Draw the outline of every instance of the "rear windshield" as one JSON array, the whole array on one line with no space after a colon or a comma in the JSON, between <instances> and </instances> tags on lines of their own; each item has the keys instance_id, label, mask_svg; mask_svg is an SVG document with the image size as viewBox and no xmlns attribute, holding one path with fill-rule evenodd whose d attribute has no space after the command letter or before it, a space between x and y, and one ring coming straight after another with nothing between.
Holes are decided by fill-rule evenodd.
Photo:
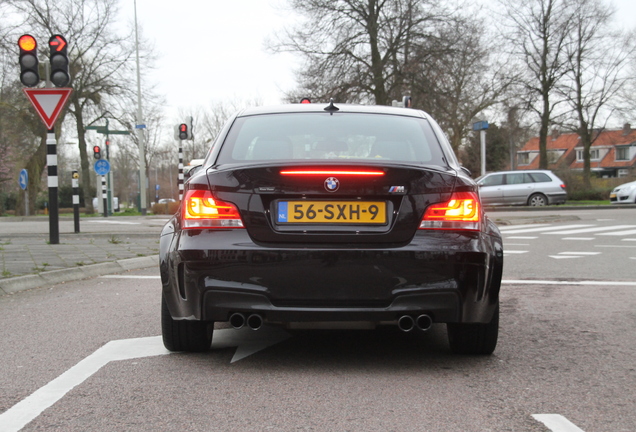
<instances>
[{"instance_id":1,"label":"rear windshield","mask_svg":"<svg viewBox=\"0 0 636 432\"><path fill-rule=\"evenodd\" d=\"M395 161L431 165L446 166L441 148L427 119L392 115L349 113L286 113L243 117L236 119L220 151L218 163L233 163L246 161L295 160L342 160Z\"/></svg>"}]
</instances>

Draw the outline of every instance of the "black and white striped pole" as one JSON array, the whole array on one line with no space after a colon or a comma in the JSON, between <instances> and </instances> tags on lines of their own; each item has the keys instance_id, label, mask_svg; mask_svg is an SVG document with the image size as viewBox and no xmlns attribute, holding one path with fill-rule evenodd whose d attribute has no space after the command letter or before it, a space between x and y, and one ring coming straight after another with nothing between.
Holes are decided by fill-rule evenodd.
<instances>
[{"instance_id":1,"label":"black and white striped pole","mask_svg":"<svg viewBox=\"0 0 636 432\"><path fill-rule=\"evenodd\" d=\"M106 181L106 176L102 174L101 178L102 188L103 209L103 216L106 218L108 215L108 202L107 204L108 199Z\"/></svg>"},{"instance_id":2,"label":"black and white striped pole","mask_svg":"<svg viewBox=\"0 0 636 432\"><path fill-rule=\"evenodd\" d=\"M78 171L72 171L72 190L73 194L72 198L74 218L74 232L79 234L80 230L80 211L79 188L79 175Z\"/></svg>"},{"instance_id":3,"label":"black and white striped pole","mask_svg":"<svg viewBox=\"0 0 636 432\"><path fill-rule=\"evenodd\" d=\"M49 244L59 244L59 216L58 193L57 155L56 149L57 149L55 134L53 129L49 129L47 132L47 138L46 142L47 146L47 163L48 185L49 207L49 229L50 235Z\"/></svg>"},{"instance_id":4,"label":"black and white striped pole","mask_svg":"<svg viewBox=\"0 0 636 432\"><path fill-rule=\"evenodd\" d=\"M179 145L179 161L178 170L179 168L178 177L179 199L180 203L182 201L184 189L184 184L183 161L183 156L182 141L178 139Z\"/></svg>"}]
</instances>

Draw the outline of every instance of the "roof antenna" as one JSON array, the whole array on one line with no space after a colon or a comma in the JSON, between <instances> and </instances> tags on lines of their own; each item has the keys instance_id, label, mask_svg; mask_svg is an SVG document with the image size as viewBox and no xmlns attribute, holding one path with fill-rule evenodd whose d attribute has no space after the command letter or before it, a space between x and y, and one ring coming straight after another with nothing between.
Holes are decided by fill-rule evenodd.
<instances>
[{"instance_id":1,"label":"roof antenna","mask_svg":"<svg viewBox=\"0 0 636 432\"><path fill-rule=\"evenodd\" d=\"M334 101L333 98L330 98L330 102L328 106L324 108L324 110L329 112L332 114L337 111L339 111L339 108L334 105Z\"/></svg>"}]
</instances>

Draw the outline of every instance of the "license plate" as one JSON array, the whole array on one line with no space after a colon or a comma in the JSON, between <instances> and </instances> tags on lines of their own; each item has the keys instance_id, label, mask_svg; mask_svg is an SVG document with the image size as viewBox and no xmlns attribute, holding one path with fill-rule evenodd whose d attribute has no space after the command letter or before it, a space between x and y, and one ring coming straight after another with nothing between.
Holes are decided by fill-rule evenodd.
<instances>
[{"instance_id":1,"label":"license plate","mask_svg":"<svg viewBox=\"0 0 636 432\"><path fill-rule=\"evenodd\" d=\"M304 201L282 201L278 202L277 223L330 223L369 224L386 224L386 202L381 202L353 201Z\"/></svg>"},{"instance_id":2,"label":"license plate","mask_svg":"<svg viewBox=\"0 0 636 432\"><path fill-rule=\"evenodd\" d=\"M612 198L616 198L617 194L615 193L611 193L610 195L610 199Z\"/></svg>"}]
</instances>

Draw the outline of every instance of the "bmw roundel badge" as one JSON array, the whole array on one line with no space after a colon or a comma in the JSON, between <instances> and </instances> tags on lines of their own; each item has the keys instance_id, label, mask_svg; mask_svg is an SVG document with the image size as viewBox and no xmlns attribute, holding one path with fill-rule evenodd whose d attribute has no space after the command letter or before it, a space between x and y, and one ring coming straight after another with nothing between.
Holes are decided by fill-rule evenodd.
<instances>
[{"instance_id":1,"label":"bmw roundel badge","mask_svg":"<svg viewBox=\"0 0 636 432\"><path fill-rule=\"evenodd\" d=\"M330 192L334 192L338 190L339 186L339 182L337 178L333 177L330 177L325 180L324 185L326 190Z\"/></svg>"}]
</instances>

